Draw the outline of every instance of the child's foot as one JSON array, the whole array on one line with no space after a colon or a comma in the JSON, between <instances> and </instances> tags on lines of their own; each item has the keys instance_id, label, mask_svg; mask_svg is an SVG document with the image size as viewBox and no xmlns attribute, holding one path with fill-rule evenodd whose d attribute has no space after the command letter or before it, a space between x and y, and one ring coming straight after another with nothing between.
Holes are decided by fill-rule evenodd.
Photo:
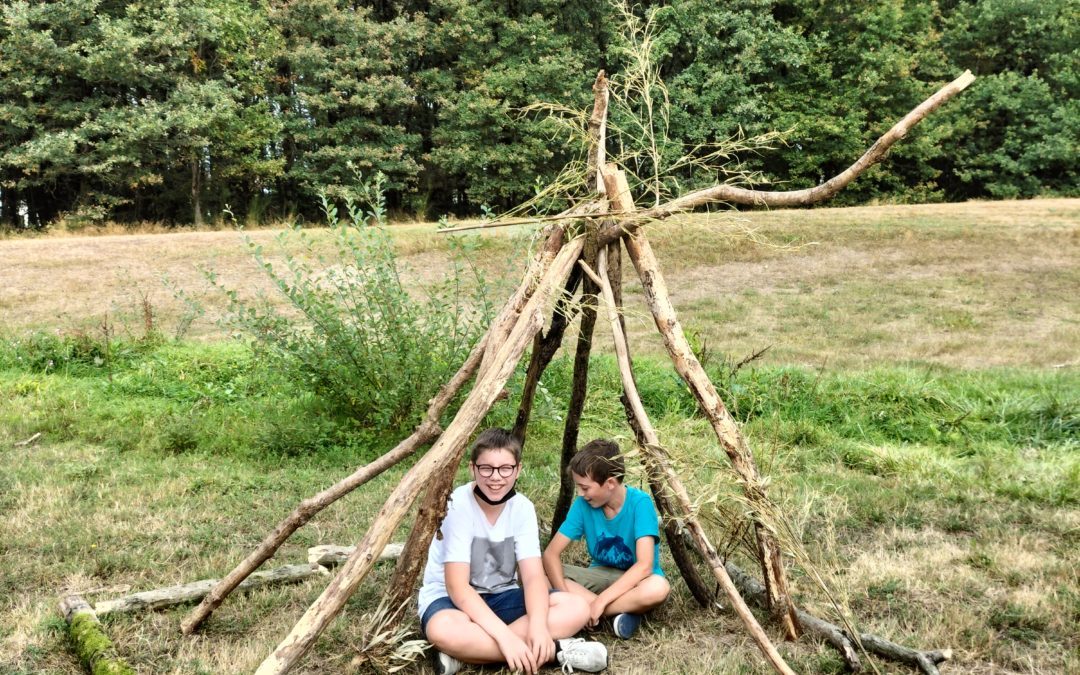
<instances>
[{"instance_id":1,"label":"child's foot","mask_svg":"<svg viewBox=\"0 0 1080 675\"><path fill-rule=\"evenodd\" d=\"M565 673L572 673L576 670L588 672L600 672L606 668L608 659L607 649L601 642L587 641L582 638L564 638L556 641L557 647L556 659Z\"/></svg>"},{"instance_id":2,"label":"child's foot","mask_svg":"<svg viewBox=\"0 0 1080 675\"><path fill-rule=\"evenodd\" d=\"M620 613L613 618L613 630L616 636L622 639L629 639L638 629L642 621L641 615L629 613Z\"/></svg>"},{"instance_id":3,"label":"child's foot","mask_svg":"<svg viewBox=\"0 0 1080 675\"><path fill-rule=\"evenodd\" d=\"M455 658L436 650L433 657L433 664L436 675L452 675L458 671L463 664Z\"/></svg>"}]
</instances>

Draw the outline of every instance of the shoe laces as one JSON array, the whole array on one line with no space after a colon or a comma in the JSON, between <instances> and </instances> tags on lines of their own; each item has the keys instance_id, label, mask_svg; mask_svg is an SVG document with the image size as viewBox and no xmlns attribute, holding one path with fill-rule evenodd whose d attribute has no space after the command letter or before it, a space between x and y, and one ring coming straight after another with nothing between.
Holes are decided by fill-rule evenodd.
<instances>
[{"instance_id":1,"label":"shoe laces","mask_svg":"<svg viewBox=\"0 0 1080 675\"><path fill-rule=\"evenodd\" d=\"M568 650L574 645L586 642L584 638L564 638L559 641L563 657L561 667L561 672L571 675L575 672L568 658Z\"/></svg>"}]
</instances>

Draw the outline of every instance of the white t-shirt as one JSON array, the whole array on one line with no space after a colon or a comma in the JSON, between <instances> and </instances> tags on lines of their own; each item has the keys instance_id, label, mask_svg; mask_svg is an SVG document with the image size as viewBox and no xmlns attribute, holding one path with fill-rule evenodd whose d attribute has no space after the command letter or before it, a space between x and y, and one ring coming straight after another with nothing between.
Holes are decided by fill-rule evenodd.
<instances>
[{"instance_id":1,"label":"white t-shirt","mask_svg":"<svg viewBox=\"0 0 1080 675\"><path fill-rule=\"evenodd\" d=\"M496 593L519 587L516 567L519 560L541 557L537 520L533 504L521 494L517 494L506 502L495 524L490 524L473 494L474 482L455 488L451 495L446 516L441 525L442 539L436 534L430 545L422 585L419 594L419 613L422 617L430 602L449 595L445 586L444 565L448 562L470 563L470 585L480 593Z\"/></svg>"}]
</instances>

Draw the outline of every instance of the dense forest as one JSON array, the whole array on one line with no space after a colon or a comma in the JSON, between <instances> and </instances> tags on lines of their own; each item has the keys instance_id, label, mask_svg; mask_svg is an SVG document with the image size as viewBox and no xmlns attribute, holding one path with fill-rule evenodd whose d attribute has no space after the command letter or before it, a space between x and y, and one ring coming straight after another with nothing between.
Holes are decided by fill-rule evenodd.
<instances>
[{"instance_id":1,"label":"dense forest","mask_svg":"<svg viewBox=\"0 0 1080 675\"><path fill-rule=\"evenodd\" d=\"M598 68L618 77L628 58L618 8L605 1L557 0L8 0L0 9L0 229L43 228L61 218L70 223L159 221L180 224L220 219L225 211L248 223L285 217L318 218L318 192L344 193L363 175L385 173L389 207L402 215L474 214L527 199L539 182L550 180L576 149L524 106L545 100L583 109L591 102L590 86ZM746 168L784 190L813 185L848 165L883 131L943 83L970 68L980 79L893 150L885 168L872 170L841 197L846 204L878 199L920 201L1075 194L1080 190L1080 0L881 0L869 3L816 0L675 0L634 5L639 15L656 9L652 51L673 102L666 130L669 142L687 148L774 130L788 131L783 147L742 157Z\"/></svg>"}]
</instances>

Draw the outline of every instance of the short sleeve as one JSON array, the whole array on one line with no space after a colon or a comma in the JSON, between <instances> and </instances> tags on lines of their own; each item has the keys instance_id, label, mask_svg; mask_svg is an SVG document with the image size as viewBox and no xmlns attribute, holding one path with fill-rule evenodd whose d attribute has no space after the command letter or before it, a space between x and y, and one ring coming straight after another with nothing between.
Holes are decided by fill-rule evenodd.
<instances>
[{"instance_id":1,"label":"short sleeve","mask_svg":"<svg viewBox=\"0 0 1080 675\"><path fill-rule=\"evenodd\" d=\"M634 511L634 534L635 538L640 538L644 536L652 536L659 539L659 520L655 506L651 498L646 494L642 492Z\"/></svg>"},{"instance_id":2,"label":"short sleeve","mask_svg":"<svg viewBox=\"0 0 1080 675\"><path fill-rule=\"evenodd\" d=\"M517 560L519 561L531 558L538 558L541 554L539 540L538 522L533 504L527 500L523 500L519 508L515 509L514 528L515 554Z\"/></svg>"},{"instance_id":3,"label":"short sleeve","mask_svg":"<svg viewBox=\"0 0 1080 675\"><path fill-rule=\"evenodd\" d=\"M579 540L583 537L584 533L585 502L581 497L577 497L573 502L564 521L557 531L572 540Z\"/></svg>"},{"instance_id":4,"label":"short sleeve","mask_svg":"<svg viewBox=\"0 0 1080 675\"><path fill-rule=\"evenodd\" d=\"M473 527L466 509L460 508L460 505L452 505L439 528L443 535L444 553L445 551L444 562L462 562L467 563L471 562L471 545L473 537Z\"/></svg>"}]
</instances>

